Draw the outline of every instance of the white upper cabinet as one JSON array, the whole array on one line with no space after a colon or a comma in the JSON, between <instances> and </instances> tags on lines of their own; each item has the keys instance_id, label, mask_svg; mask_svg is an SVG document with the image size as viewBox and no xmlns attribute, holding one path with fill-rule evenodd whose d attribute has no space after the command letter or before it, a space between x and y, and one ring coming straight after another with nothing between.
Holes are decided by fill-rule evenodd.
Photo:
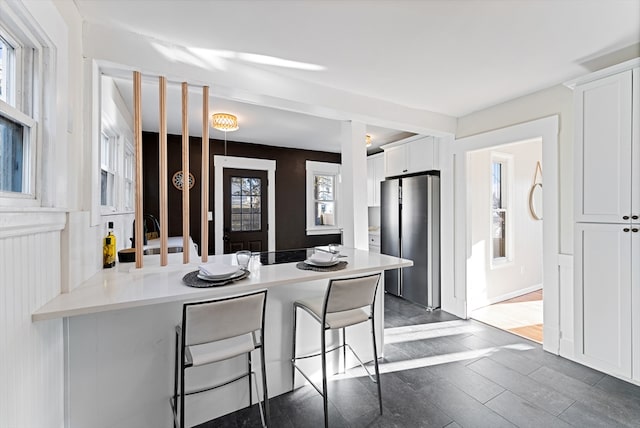
<instances>
[{"instance_id":1,"label":"white upper cabinet","mask_svg":"<svg viewBox=\"0 0 640 428\"><path fill-rule=\"evenodd\" d=\"M575 217L577 222L596 222L615 223L628 222L635 216L640 216L638 192L640 192L639 167L640 146L638 142L638 133L632 134L633 127L638 127L637 116L633 117L633 105L632 87L635 93L636 104L638 96L638 69L626 71L576 86L575 91L576 108L575 115L576 124L575 171L576 182Z\"/></svg>"},{"instance_id":2,"label":"white upper cabinet","mask_svg":"<svg viewBox=\"0 0 640 428\"><path fill-rule=\"evenodd\" d=\"M439 162L438 141L433 137L426 137L404 143L395 143L383 146L384 152L384 177L392 177L439 169Z\"/></svg>"},{"instance_id":3,"label":"white upper cabinet","mask_svg":"<svg viewBox=\"0 0 640 428\"><path fill-rule=\"evenodd\" d=\"M384 180L384 158L382 153L378 154L372 155L367 158L367 186L368 206L380 206L380 182Z\"/></svg>"}]
</instances>

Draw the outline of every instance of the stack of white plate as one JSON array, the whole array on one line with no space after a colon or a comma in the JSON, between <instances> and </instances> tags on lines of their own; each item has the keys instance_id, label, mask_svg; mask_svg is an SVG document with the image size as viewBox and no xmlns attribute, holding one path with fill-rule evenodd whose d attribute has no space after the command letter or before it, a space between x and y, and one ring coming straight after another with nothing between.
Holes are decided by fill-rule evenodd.
<instances>
[{"instance_id":1,"label":"stack of white plate","mask_svg":"<svg viewBox=\"0 0 640 428\"><path fill-rule=\"evenodd\" d=\"M303 262L312 266L323 267L327 267L336 265L339 261L337 255L338 254L334 254L325 252L316 252Z\"/></svg>"},{"instance_id":2,"label":"stack of white plate","mask_svg":"<svg viewBox=\"0 0 640 428\"><path fill-rule=\"evenodd\" d=\"M237 266L214 263L207 263L199 266L198 278L206 281L219 282L235 279L243 275L245 272Z\"/></svg>"}]
</instances>

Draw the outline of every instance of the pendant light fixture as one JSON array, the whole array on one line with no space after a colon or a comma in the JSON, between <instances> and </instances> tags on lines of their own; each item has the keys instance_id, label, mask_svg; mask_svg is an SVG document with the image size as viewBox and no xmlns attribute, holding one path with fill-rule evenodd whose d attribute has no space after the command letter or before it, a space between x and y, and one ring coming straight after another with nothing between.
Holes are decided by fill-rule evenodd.
<instances>
[{"instance_id":1,"label":"pendant light fixture","mask_svg":"<svg viewBox=\"0 0 640 428\"><path fill-rule=\"evenodd\" d=\"M237 118L236 116L231 114L225 113L214 113L211 117L211 124L213 128L224 132L224 156L227 156L227 143L226 136L227 132L235 131L239 129Z\"/></svg>"}]
</instances>

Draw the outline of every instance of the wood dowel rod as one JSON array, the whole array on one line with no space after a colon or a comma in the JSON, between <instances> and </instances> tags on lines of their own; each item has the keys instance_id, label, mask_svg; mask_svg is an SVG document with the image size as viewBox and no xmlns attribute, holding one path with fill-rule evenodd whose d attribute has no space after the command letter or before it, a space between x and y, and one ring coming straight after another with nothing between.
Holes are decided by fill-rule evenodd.
<instances>
[{"instance_id":1,"label":"wood dowel rod","mask_svg":"<svg viewBox=\"0 0 640 428\"><path fill-rule=\"evenodd\" d=\"M188 86L187 82L182 82L182 170L183 174L182 203L183 226L182 230L183 240L183 264L189 263L189 241L190 235L189 224L190 220L189 213L189 186L190 182L189 177L189 143L188 120Z\"/></svg>"},{"instance_id":2,"label":"wood dowel rod","mask_svg":"<svg viewBox=\"0 0 640 428\"><path fill-rule=\"evenodd\" d=\"M142 129L141 106L141 72L133 71L134 95L134 134L135 156L135 224L134 237L136 248L135 252L136 268L143 268L143 245L144 241L143 230L143 179L142 168L143 164L142 143Z\"/></svg>"},{"instance_id":3,"label":"wood dowel rod","mask_svg":"<svg viewBox=\"0 0 640 428\"><path fill-rule=\"evenodd\" d=\"M202 106L203 110L202 131L202 169L201 186L202 190L201 199L201 242L200 249L202 262L208 262L208 247L209 225L208 219L209 203L209 86L203 86L203 95Z\"/></svg>"},{"instance_id":4,"label":"wood dowel rod","mask_svg":"<svg viewBox=\"0 0 640 428\"><path fill-rule=\"evenodd\" d=\"M166 77L161 76L159 79L159 122L160 126L159 135L159 179L160 199L159 203L160 215L160 236L161 254L160 256L161 266L166 266L168 263L168 182L167 159L167 126L166 99L167 81Z\"/></svg>"}]
</instances>

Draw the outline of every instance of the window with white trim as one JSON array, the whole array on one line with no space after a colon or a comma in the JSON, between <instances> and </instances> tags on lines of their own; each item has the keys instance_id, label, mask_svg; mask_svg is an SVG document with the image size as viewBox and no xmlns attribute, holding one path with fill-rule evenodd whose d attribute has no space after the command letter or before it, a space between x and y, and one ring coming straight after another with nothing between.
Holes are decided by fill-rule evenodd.
<instances>
[{"instance_id":1,"label":"window with white trim","mask_svg":"<svg viewBox=\"0 0 640 428\"><path fill-rule=\"evenodd\" d=\"M134 153L132 143L126 140L124 148L124 209L127 211L134 211Z\"/></svg>"},{"instance_id":2,"label":"window with white trim","mask_svg":"<svg viewBox=\"0 0 640 428\"><path fill-rule=\"evenodd\" d=\"M506 263L512 259L512 225L513 221L510 210L511 192L511 184L513 181L512 161L513 157L510 155L492 153L491 160L491 261L493 265L497 264Z\"/></svg>"},{"instance_id":3,"label":"window with white trim","mask_svg":"<svg viewBox=\"0 0 640 428\"><path fill-rule=\"evenodd\" d=\"M33 116L34 105L41 96L34 93L34 83L39 65L39 51L35 48L36 44L30 34L13 22L11 29L8 21L0 20L0 199L12 201L12 205L22 200L27 204L36 203L36 163L37 143L36 120Z\"/></svg>"},{"instance_id":4,"label":"window with white trim","mask_svg":"<svg viewBox=\"0 0 640 428\"><path fill-rule=\"evenodd\" d=\"M104 206L115 208L114 199L115 201L115 181L116 159L116 136L111 136L102 131L101 136L101 199L101 205Z\"/></svg>"},{"instance_id":5,"label":"window with white trim","mask_svg":"<svg viewBox=\"0 0 640 428\"><path fill-rule=\"evenodd\" d=\"M328 234L340 233L339 210L340 180L340 164L311 161L306 161L306 168L307 222L307 235Z\"/></svg>"},{"instance_id":6,"label":"window with white trim","mask_svg":"<svg viewBox=\"0 0 640 428\"><path fill-rule=\"evenodd\" d=\"M120 212L130 212L134 210L134 191L135 181L133 135L130 124L126 119L132 117L125 105L112 77L101 75L101 109L100 154L99 172L100 176L100 207L102 215L108 215Z\"/></svg>"}]
</instances>

